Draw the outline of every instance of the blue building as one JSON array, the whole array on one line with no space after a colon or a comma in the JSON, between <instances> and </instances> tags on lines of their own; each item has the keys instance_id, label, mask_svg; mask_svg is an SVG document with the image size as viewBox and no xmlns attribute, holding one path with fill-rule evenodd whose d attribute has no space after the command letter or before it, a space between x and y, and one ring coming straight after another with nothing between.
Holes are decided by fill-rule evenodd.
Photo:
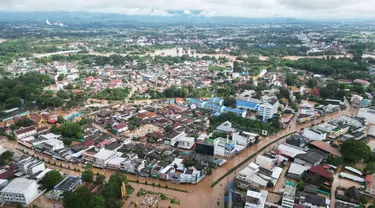
<instances>
[{"instance_id":1,"label":"blue building","mask_svg":"<svg viewBox=\"0 0 375 208\"><path fill-rule=\"evenodd\" d=\"M191 105L194 104L199 108L202 108L202 106L204 102L200 100L192 98L187 98L187 103Z\"/></svg>"},{"instance_id":2,"label":"blue building","mask_svg":"<svg viewBox=\"0 0 375 208\"><path fill-rule=\"evenodd\" d=\"M209 111L215 112L222 113L225 107L220 105L217 105L209 102L205 102L202 104L202 108Z\"/></svg>"},{"instance_id":3,"label":"blue building","mask_svg":"<svg viewBox=\"0 0 375 208\"><path fill-rule=\"evenodd\" d=\"M211 98L207 101L212 103L214 104L221 105L223 105L224 99L220 98Z\"/></svg>"},{"instance_id":4,"label":"blue building","mask_svg":"<svg viewBox=\"0 0 375 208\"><path fill-rule=\"evenodd\" d=\"M258 103L246 101L240 100L236 100L236 104L237 108L241 108L255 111L259 111L260 105Z\"/></svg>"},{"instance_id":5,"label":"blue building","mask_svg":"<svg viewBox=\"0 0 375 208\"><path fill-rule=\"evenodd\" d=\"M223 112L231 112L243 117L246 117L246 112L245 110L237 109L226 107L223 109Z\"/></svg>"}]
</instances>

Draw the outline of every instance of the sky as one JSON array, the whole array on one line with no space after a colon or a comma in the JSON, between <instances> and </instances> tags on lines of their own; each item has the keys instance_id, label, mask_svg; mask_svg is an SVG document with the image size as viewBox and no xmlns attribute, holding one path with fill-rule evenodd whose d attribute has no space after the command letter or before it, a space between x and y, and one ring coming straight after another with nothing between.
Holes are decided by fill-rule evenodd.
<instances>
[{"instance_id":1,"label":"sky","mask_svg":"<svg viewBox=\"0 0 375 208\"><path fill-rule=\"evenodd\" d=\"M67 11L117 13L131 15L171 16L177 15L171 11L177 10L182 11L186 15L203 16L207 17L218 16L247 17L254 18L281 17L285 17L309 19L320 19L324 18L345 19L368 18L375 18L375 0L0 0L0 11Z\"/></svg>"}]
</instances>

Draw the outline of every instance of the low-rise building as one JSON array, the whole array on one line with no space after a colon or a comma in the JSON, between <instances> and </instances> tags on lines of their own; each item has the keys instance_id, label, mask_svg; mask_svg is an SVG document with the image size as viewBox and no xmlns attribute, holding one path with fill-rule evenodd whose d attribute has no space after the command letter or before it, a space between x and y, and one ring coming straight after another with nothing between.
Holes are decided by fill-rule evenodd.
<instances>
[{"instance_id":1,"label":"low-rise building","mask_svg":"<svg viewBox=\"0 0 375 208\"><path fill-rule=\"evenodd\" d=\"M109 161L117 156L117 152L109 150L103 149L105 150L100 151L96 154L94 156L94 166L96 166L102 168L106 167L108 162Z\"/></svg>"},{"instance_id":2,"label":"low-rise building","mask_svg":"<svg viewBox=\"0 0 375 208\"><path fill-rule=\"evenodd\" d=\"M17 203L23 205L27 205L33 201L38 195L39 194L37 182L35 180L31 180L24 178L16 178L10 182L5 188L1 190L1 196L2 200L6 203Z\"/></svg>"},{"instance_id":3,"label":"low-rise building","mask_svg":"<svg viewBox=\"0 0 375 208\"><path fill-rule=\"evenodd\" d=\"M77 189L78 187L82 185L82 182L81 177L77 177L69 176L64 179L58 184L49 192L46 195L47 198L54 200L62 200L64 196L63 197L64 192L73 191Z\"/></svg>"},{"instance_id":4,"label":"low-rise building","mask_svg":"<svg viewBox=\"0 0 375 208\"><path fill-rule=\"evenodd\" d=\"M19 129L15 131L14 132L15 135L17 139L20 139L35 135L37 132L37 128L34 126L30 126L26 127L22 127Z\"/></svg>"},{"instance_id":5,"label":"low-rise building","mask_svg":"<svg viewBox=\"0 0 375 208\"><path fill-rule=\"evenodd\" d=\"M309 139L310 140L317 140L321 141L326 139L327 134L313 129L311 128L305 128L303 131L302 136L303 136Z\"/></svg>"}]
</instances>

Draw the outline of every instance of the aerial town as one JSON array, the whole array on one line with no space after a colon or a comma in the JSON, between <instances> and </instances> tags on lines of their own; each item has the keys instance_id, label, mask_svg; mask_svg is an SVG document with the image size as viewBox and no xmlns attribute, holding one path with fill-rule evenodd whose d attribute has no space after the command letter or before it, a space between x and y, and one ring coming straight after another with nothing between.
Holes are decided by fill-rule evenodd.
<instances>
[{"instance_id":1,"label":"aerial town","mask_svg":"<svg viewBox=\"0 0 375 208\"><path fill-rule=\"evenodd\" d=\"M148 23L126 27L118 23L94 27L89 20L43 21L30 19L6 24L0 20L0 201L1 207L112 208L130 207L275 208L375 208L375 28L372 24L284 23L252 23L237 25L204 25Z\"/></svg>"}]
</instances>

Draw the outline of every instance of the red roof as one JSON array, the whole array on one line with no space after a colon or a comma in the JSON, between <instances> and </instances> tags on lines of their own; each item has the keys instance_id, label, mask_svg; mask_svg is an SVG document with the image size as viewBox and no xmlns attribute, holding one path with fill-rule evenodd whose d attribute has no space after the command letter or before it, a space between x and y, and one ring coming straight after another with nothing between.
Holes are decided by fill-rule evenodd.
<instances>
[{"instance_id":1,"label":"red roof","mask_svg":"<svg viewBox=\"0 0 375 208\"><path fill-rule=\"evenodd\" d=\"M329 153L338 157L342 157L342 155L340 151L338 150L340 149L334 148L328 144L322 141L314 141L310 143L312 145Z\"/></svg>"},{"instance_id":2,"label":"red roof","mask_svg":"<svg viewBox=\"0 0 375 208\"><path fill-rule=\"evenodd\" d=\"M318 166L314 166L309 169L310 172L318 174L323 177L328 179L332 177L333 175L332 173L326 170L323 166L319 165Z\"/></svg>"},{"instance_id":3,"label":"red roof","mask_svg":"<svg viewBox=\"0 0 375 208\"><path fill-rule=\"evenodd\" d=\"M368 174L365 178L365 182L372 182L373 180L373 176L375 175L371 174L369 176Z\"/></svg>"}]
</instances>

